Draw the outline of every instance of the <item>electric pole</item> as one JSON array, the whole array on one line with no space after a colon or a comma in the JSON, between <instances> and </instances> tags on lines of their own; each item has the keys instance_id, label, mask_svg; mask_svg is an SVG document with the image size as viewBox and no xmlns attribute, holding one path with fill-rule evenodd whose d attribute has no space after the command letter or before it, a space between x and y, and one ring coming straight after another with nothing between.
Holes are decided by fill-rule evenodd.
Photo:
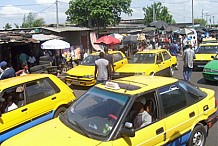
<instances>
[{"instance_id":1,"label":"electric pole","mask_svg":"<svg viewBox=\"0 0 218 146\"><path fill-rule=\"evenodd\" d=\"M56 27L59 28L59 23L58 10L58 0L56 0L55 4L56 2Z\"/></svg>"},{"instance_id":2,"label":"electric pole","mask_svg":"<svg viewBox=\"0 0 218 146\"><path fill-rule=\"evenodd\" d=\"M155 5L154 7L155 2L153 5L153 21L157 20L156 19L155 16Z\"/></svg>"},{"instance_id":3,"label":"electric pole","mask_svg":"<svg viewBox=\"0 0 218 146\"><path fill-rule=\"evenodd\" d=\"M214 20L215 15L214 17L213 15L213 25L215 23Z\"/></svg>"},{"instance_id":4,"label":"electric pole","mask_svg":"<svg viewBox=\"0 0 218 146\"><path fill-rule=\"evenodd\" d=\"M192 23L194 29L194 11L193 4L193 0L192 1Z\"/></svg>"}]
</instances>

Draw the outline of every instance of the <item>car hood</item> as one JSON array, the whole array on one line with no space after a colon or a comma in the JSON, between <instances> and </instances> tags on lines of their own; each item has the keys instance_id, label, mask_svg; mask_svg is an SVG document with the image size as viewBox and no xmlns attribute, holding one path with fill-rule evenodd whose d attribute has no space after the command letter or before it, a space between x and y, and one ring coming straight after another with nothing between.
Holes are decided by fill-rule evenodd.
<instances>
[{"instance_id":1,"label":"car hood","mask_svg":"<svg viewBox=\"0 0 218 146\"><path fill-rule=\"evenodd\" d=\"M204 69L205 68L212 69L218 69L218 60L213 60L209 62L205 65Z\"/></svg>"},{"instance_id":2,"label":"car hood","mask_svg":"<svg viewBox=\"0 0 218 146\"><path fill-rule=\"evenodd\" d=\"M195 54L196 58L195 60L214 60L210 57L212 56L215 56L217 54Z\"/></svg>"},{"instance_id":3,"label":"car hood","mask_svg":"<svg viewBox=\"0 0 218 146\"><path fill-rule=\"evenodd\" d=\"M2 145L3 146L56 146L77 146L82 145L80 146L87 145L94 146L99 144L102 141L98 141L87 137L80 134L69 128L60 121L59 118L57 118L39 125L34 127L15 136L5 141Z\"/></svg>"},{"instance_id":4,"label":"car hood","mask_svg":"<svg viewBox=\"0 0 218 146\"><path fill-rule=\"evenodd\" d=\"M152 68L154 68L154 64L126 64L124 65L115 71L118 72L129 72L127 73L136 72L145 72L151 69Z\"/></svg>"},{"instance_id":5,"label":"car hood","mask_svg":"<svg viewBox=\"0 0 218 146\"><path fill-rule=\"evenodd\" d=\"M94 75L94 72L95 66L90 66L81 65L77 66L67 71L67 74L75 76L91 75Z\"/></svg>"}]
</instances>

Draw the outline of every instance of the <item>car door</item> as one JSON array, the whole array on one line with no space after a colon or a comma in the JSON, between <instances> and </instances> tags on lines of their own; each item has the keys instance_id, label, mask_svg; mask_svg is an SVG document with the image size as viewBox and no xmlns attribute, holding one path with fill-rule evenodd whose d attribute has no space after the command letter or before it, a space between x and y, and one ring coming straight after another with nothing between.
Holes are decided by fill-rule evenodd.
<instances>
[{"instance_id":1,"label":"car door","mask_svg":"<svg viewBox=\"0 0 218 146\"><path fill-rule=\"evenodd\" d=\"M113 55L114 69L116 72L116 69L120 68L122 66L127 63L127 59L125 58L124 57L120 52L117 52L112 54Z\"/></svg>"},{"instance_id":2,"label":"car door","mask_svg":"<svg viewBox=\"0 0 218 146\"><path fill-rule=\"evenodd\" d=\"M158 66L157 70L156 71L156 75L165 75L166 73L167 64L166 64L164 60L161 52L159 52L158 54L157 52L156 59L156 66Z\"/></svg>"},{"instance_id":3,"label":"car door","mask_svg":"<svg viewBox=\"0 0 218 146\"><path fill-rule=\"evenodd\" d=\"M146 101L144 102L146 103L141 102L146 105L147 102L153 100L153 110L151 109L152 112L150 112L146 110L152 117L152 122L148 125L146 125L140 128L136 129L135 130L135 136L133 137L120 137L113 141L113 146L118 146L131 145L135 146L136 145L147 146L160 145L164 144L164 140L165 134L164 136L165 130L165 124L164 119L161 119L159 113L159 106L158 101L156 97L156 92L152 92L141 95L139 98L142 97L144 97ZM136 99L137 103L139 101L138 98ZM130 115L131 111L128 115L128 116ZM128 119L130 118L125 118Z\"/></svg>"},{"instance_id":4,"label":"car door","mask_svg":"<svg viewBox=\"0 0 218 146\"><path fill-rule=\"evenodd\" d=\"M166 143L170 145L184 145L187 139L188 138L192 128L192 124L196 122L198 117L198 110L195 104L191 105L187 94L179 85L178 83L174 83L164 87L159 88L159 98L161 102L163 109L161 110L163 113L165 119L166 129Z\"/></svg>"},{"instance_id":5,"label":"car door","mask_svg":"<svg viewBox=\"0 0 218 146\"><path fill-rule=\"evenodd\" d=\"M172 57L171 56L167 51L163 51L162 53L165 63L167 66L167 68L171 67L173 65L172 61Z\"/></svg>"},{"instance_id":6,"label":"car door","mask_svg":"<svg viewBox=\"0 0 218 146\"><path fill-rule=\"evenodd\" d=\"M35 118L41 116L45 116L49 119L53 117L52 111L53 111L60 99L58 98L60 90L57 87L49 78L44 78L42 79L37 80L27 83L26 84L26 95L27 101L26 101L28 105L27 106L27 113L30 118Z\"/></svg>"},{"instance_id":7,"label":"car door","mask_svg":"<svg viewBox=\"0 0 218 146\"><path fill-rule=\"evenodd\" d=\"M6 102L5 96L7 94L9 94L13 96L12 101L18 106L16 109L6 112L5 111L6 103L0 103L1 111L2 114L0 118L0 142L4 141L7 137L8 139L10 135L11 137L14 132L9 134L6 132L10 132L12 130L17 128L27 121L30 120L26 115L27 115L26 106L24 100L25 102L25 97L21 97L23 98L19 100L19 97L18 97L21 93L23 96L23 91L20 91L16 90L20 87L23 87L23 85L18 85L20 86L16 86L5 89L2 93L2 98L4 98L5 100ZM23 104L20 104L19 106L19 102L23 102Z\"/></svg>"}]
</instances>

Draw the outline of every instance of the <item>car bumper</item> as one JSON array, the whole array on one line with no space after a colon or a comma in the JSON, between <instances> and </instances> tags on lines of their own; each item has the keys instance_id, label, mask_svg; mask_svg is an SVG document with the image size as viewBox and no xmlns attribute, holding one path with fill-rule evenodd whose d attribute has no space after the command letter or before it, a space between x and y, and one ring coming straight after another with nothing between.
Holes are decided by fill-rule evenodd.
<instances>
[{"instance_id":1,"label":"car bumper","mask_svg":"<svg viewBox=\"0 0 218 146\"><path fill-rule=\"evenodd\" d=\"M65 77L65 82L67 85L71 85L86 86L92 86L96 84L96 80L93 78L88 79L90 78L81 78L69 77Z\"/></svg>"},{"instance_id":2,"label":"car bumper","mask_svg":"<svg viewBox=\"0 0 218 146\"><path fill-rule=\"evenodd\" d=\"M210 61L195 61L194 59L193 66L196 68L204 68L204 66Z\"/></svg>"},{"instance_id":3,"label":"car bumper","mask_svg":"<svg viewBox=\"0 0 218 146\"><path fill-rule=\"evenodd\" d=\"M218 81L218 74L215 74L204 72L202 73L205 80L214 81Z\"/></svg>"},{"instance_id":4,"label":"car bumper","mask_svg":"<svg viewBox=\"0 0 218 146\"><path fill-rule=\"evenodd\" d=\"M216 112L210 116L209 117L207 121L207 124L210 129L218 120L218 110L216 110Z\"/></svg>"}]
</instances>

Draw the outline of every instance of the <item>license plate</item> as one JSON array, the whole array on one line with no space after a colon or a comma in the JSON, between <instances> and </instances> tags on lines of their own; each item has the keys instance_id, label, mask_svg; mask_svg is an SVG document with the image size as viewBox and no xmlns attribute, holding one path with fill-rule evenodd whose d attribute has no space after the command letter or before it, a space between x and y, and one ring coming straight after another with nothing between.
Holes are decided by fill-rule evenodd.
<instances>
[{"instance_id":1,"label":"license plate","mask_svg":"<svg viewBox=\"0 0 218 146\"><path fill-rule=\"evenodd\" d=\"M198 67L202 67L202 68L206 65L198 65Z\"/></svg>"},{"instance_id":2,"label":"license plate","mask_svg":"<svg viewBox=\"0 0 218 146\"><path fill-rule=\"evenodd\" d=\"M72 84L79 85L80 83L80 82L76 80L72 80Z\"/></svg>"},{"instance_id":3,"label":"license plate","mask_svg":"<svg viewBox=\"0 0 218 146\"><path fill-rule=\"evenodd\" d=\"M215 76L214 79L217 80L218 80L218 76Z\"/></svg>"}]
</instances>

